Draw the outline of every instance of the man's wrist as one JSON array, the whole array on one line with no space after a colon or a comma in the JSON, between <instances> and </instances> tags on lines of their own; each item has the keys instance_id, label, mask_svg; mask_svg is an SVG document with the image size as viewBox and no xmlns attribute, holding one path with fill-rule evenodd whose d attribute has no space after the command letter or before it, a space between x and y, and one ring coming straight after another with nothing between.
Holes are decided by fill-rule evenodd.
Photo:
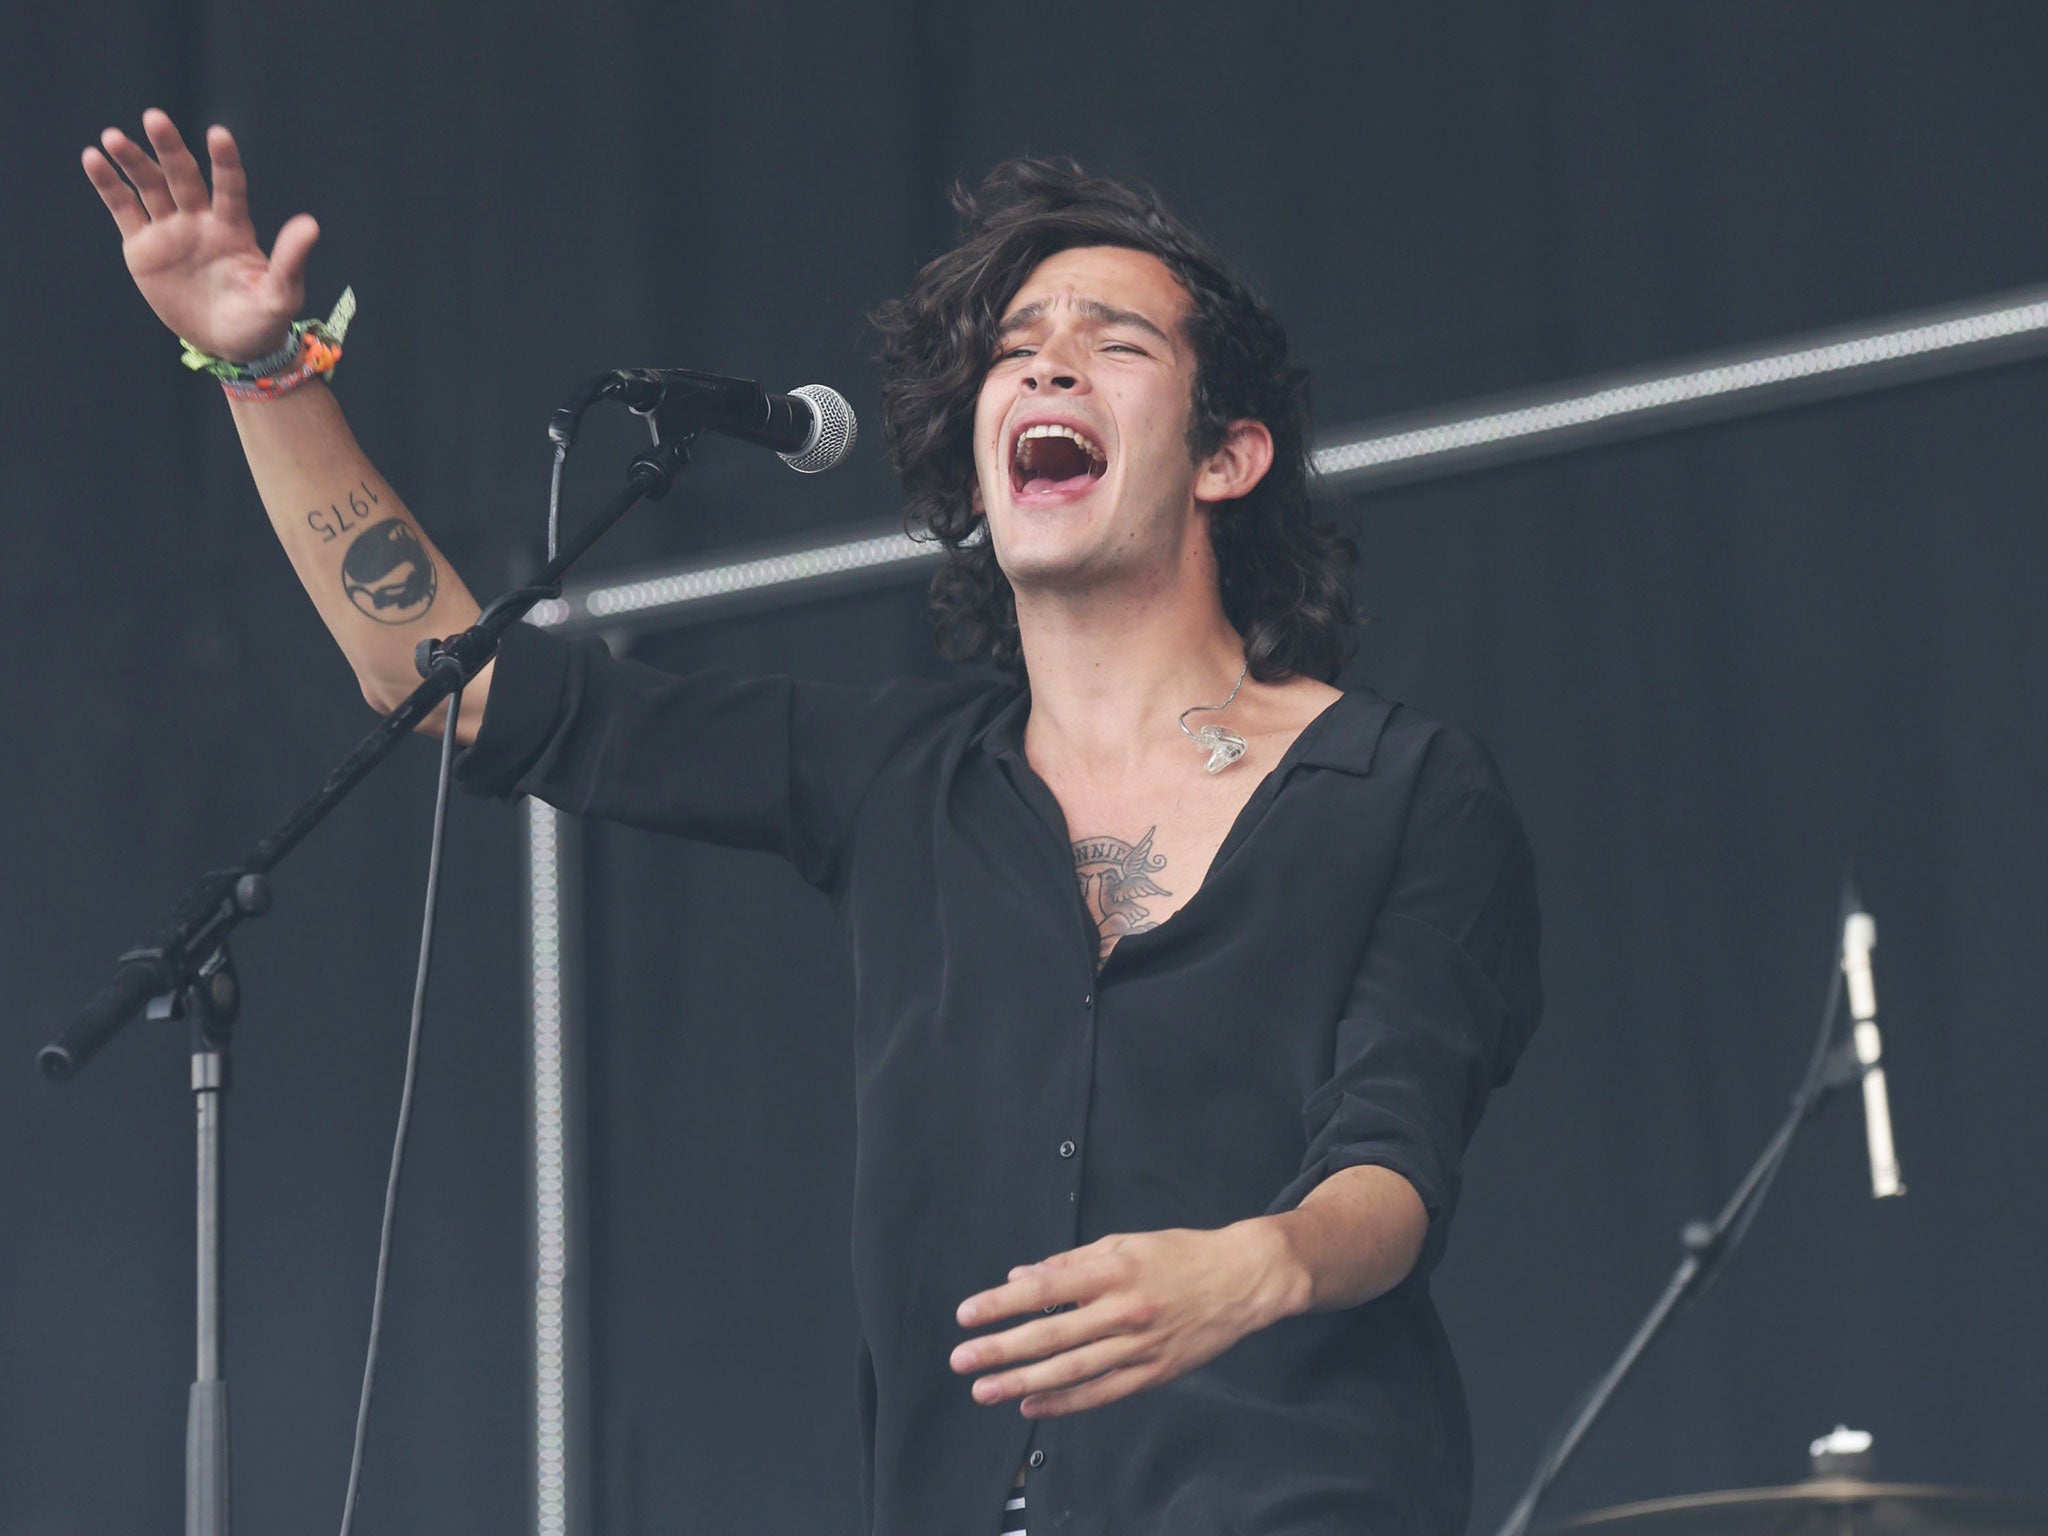
<instances>
[{"instance_id":1,"label":"man's wrist","mask_svg":"<svg viewBox=\"0 0 2048 1536\"><path fill-rule=\"evenodd\" d=\"M1314 1299L1313 1276L1286 1224L1287 1213L1246 1219L1223 1230L1235 1238L1253 1266L1254 1279L1250 1289L1257 1329L1312 1310Z\"/></svg>"}]
</instances>

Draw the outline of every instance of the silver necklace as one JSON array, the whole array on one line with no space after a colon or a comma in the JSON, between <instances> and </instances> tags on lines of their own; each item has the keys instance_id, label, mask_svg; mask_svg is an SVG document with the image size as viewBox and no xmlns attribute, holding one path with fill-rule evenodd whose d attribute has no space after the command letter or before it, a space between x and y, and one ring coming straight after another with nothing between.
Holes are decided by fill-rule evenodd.
<instances>
[{"instance_id":1,"label":"silver necklace","mask_svg":"<svg viewBox=\"0 0 2048 1536\"><path fill-rule=\"evenodd\" d=\"M1213 776L1243 757L1249 748L1245 738L1237 733L1217 724L1209 724L1192 731L1186 723L1186 715L1197 712L1219 712L1227 708L1236 698L1248 673L1248 658L1239 678L1228 697L1219 704L1193 706L1181 712L1178 721L1181 730L1203 750L1209 753L1204 769Z\"/></svg>"}]
</instances>

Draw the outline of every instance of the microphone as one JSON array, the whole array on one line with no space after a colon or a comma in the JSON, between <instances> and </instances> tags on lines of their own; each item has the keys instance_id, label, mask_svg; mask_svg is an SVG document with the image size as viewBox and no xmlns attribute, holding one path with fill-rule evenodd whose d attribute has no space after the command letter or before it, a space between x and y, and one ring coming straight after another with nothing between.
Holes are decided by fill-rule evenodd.
<instances>
[{"instance_id":1,"label":"microphone","mask_svg":"<svg viewBox=\"0 0 2048 1536\"><path fill-rule=\"evenodd\" d=\"M845 459L857 439L857 419L841 394L822 385L806 385L786 394L765 390L758 382L681 369L622 369L605 376L598 393L621 401L631 410L678 429L714 432L769 448L799 473L816 473L834 467Z\"/></svg>"},{"instance_id":2,"label":"microphone","mask_svg":"<svg viewBox=\"0 0 2048 1536\"><path fill-rule=\"evenodd\" d=\"M1860 1063L1873 1198L1885 1198L1904 1194L1894 1148L1871 964L1876 938L1874 919L1861 909L1861 900L1852 887L1849 892L1843 933L1841 961L1853 1023L1853 1045L1856 1061Z\"/></svg>"}]
</instances>

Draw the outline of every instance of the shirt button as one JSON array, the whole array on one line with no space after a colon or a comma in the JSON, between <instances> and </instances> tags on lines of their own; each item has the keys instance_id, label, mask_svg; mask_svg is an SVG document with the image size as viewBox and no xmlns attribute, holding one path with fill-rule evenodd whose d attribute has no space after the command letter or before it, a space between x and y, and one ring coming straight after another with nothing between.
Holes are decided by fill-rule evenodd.
<instances>
[{"instance_id":1,"label":"shirt button","mask_svg":"<svg viewBox=\"0 0 2048 1536\"><path fill-rule=\"evenodd\" d=\"M1041 1449L1033 1449L1028 1458L1029 1467L1036 1468L1041 1467L1045 1460L1045 1452Z\"/></svg>"},{"instance_id":2,"label":"shirt button","mask_svg":"<svg viewBox=\"0 0 2048 1536\"><path fill-rule=\"evenodd\" d=\"M1085 1006L1092 1006L1092 992L1084 995L1083 1002Z\"/></svg>"},{"instance_id":3,"label":"shirt button","mask_svg":"<svg viewBox=\"0 0 2048 1536\"><path fill-rule=\"evenodd\" d=\"M1065 1140L1060 1143L1058 1150L1061 1158L1072 1158L1076 1152L1076 1143L1071 1140Z\"/></svg>"}]
</instances>

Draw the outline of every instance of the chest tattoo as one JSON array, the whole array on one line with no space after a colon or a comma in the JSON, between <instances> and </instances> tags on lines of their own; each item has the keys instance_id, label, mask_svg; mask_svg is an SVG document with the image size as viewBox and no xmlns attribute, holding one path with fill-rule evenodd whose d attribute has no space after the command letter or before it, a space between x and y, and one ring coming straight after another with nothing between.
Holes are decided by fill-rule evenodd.
<instances>
[{"instance_id":1,"label":"chest tattoo","mask_svg":"<svg viewBox=\"0 0 2048 1536\"><path fill-rule=\"evenodd\" d=\"M1075 871L1085 905L1099 930L1099 959L1105 959L1117 940L1125 935L1157 928L1142 899L1173 895L1151 878L1165 868L1168 859L1151 851L1156 827L1149 828L1136 844L1108 836L1087 837L1072 844Z\"/></svg>"}]
</instances>

